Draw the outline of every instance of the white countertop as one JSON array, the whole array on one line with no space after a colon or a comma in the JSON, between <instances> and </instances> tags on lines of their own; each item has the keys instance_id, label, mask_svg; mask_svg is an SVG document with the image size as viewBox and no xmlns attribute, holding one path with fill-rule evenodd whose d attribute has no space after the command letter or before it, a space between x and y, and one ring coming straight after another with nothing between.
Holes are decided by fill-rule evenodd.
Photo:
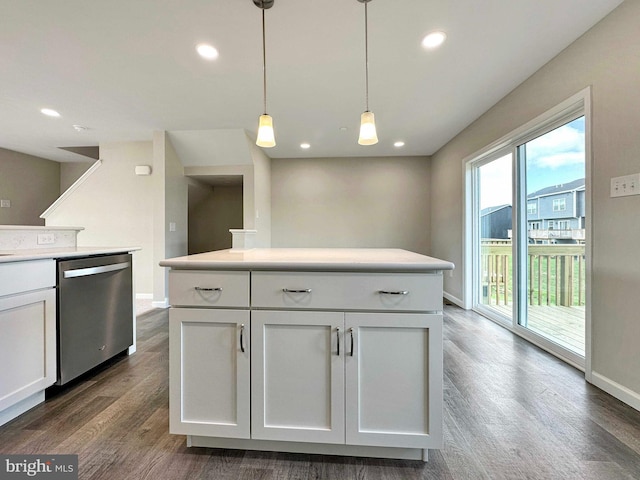
<instances>
[{"instance_id":1,"label":"white countertop","mask_svg":"<svg viewBox=\"0 0 640 480\"><path fill-rule=\"evenodd\" d=\"M140 247L63 247L61 248L46 248L15 250L8 250L0 251L0 263L4 263L20 261L47 259L54 259L80 257L107 254L129 252L140 250Z\"/></svg>"},{"instance_id":2,"label":"white countertop","mask_svg":"<svg viewBox=\"0 0 640 480\"><path fill-rule=\"evenodd\" d=\"M300 270L311 271L379 271L402 272L424 272L440 270L453 270L453 263L401 249L392 249L356 248L352 249L336 248L257 248L245 250L233 249L216 251L174 258L161 261L159 265L176 269L219 270Z\"/></svg>"}]
</instances>

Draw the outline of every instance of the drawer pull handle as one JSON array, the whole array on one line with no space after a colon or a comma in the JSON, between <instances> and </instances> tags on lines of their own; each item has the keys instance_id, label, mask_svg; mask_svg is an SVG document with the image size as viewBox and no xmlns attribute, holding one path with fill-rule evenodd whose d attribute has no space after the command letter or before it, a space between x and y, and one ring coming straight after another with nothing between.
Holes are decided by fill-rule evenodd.
<instances>
[{"instance_id":1,"label":"drawer pull handle","mask_svg":"<svg viewBox=\"0 0 640 480\"><path fill-rule=\"evenodd\" d=\"M339 327L336 328L337 344L337 356L340 356L340 331Z\"/></svg>"},{"instance_id":2,"label":"drawer pull handle","mask_svg":"<svg viewBox=\"0 0 640 480\"><path fill-rule=\"evenodd\" d=\"M379 290L378 293L384 295L408 295L409 293L409 291L403 290L399 291L395 291Z\"/></svg>"},{"instance_id":3,"label":"drawer pull handle","mask_svg":"<svg viewBox=\"0 0 640 480\"><path fill-rule=\"evenodd\" d=\"M195 287L196 292L197 291L212 292L212 291L217 292L222 292L222 287Z\"/></svg>"},{"instance_id":4,"label":"drawer pull handle","mask_svg":"<svg viewBox=\"0 0 640 480\"><path fill-rule=\"evenodd\" d=\"M286 293L311 293L312 291L313 290L309 288L305 289L295 289L283 288L282 291Z\"/></svg>"},{"instance_id":5,"label":"drawer pull handle","mask_svg":"<svg viewBox=\"0 0 640 480\"><path fill-rule=\"evenodd\" d=\"M353 357L354 351L354 329L352 328L349 329L350 335L350 356Z\"/></svg>"},{"instance_id":6,"label":"drawer pull handle","mask_svg":"<svg viewBox=\"0 0 640 480\"><path fill-rule=\"evenodd\" d=\"M241 324L240 333L240 348L242 353L246 352L245 351L244 342L244 333L245 325L243 324Z\"/></svg>"}]
</instances>

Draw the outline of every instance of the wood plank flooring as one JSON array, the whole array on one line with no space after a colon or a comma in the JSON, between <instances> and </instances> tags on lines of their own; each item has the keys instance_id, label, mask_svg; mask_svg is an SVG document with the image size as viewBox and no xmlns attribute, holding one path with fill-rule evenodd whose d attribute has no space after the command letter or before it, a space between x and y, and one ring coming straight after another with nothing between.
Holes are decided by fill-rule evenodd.
<instances>
[{"instance_id":1,"label":"wood plank flooring","mask_svg":"<svg viewBox=\"0 0 640 480\"><path fill-rule=\"evenodd\" d=\"M581 373L476 314L447 305L444 324L445 441L443 450L430 450L430 462L403 461L194 448L186 448L184 436L168 435L168 312L155 310L138 318L138 352L130 357L122 357L108 367L49 398L46 402L0 428L0 452L7 454L79 454L80 479L153 480L245 479L249 480L314 479L402 480L425 479L587 479L640 479L640 413L586 383Z\"/></svg>"}]
</instances>

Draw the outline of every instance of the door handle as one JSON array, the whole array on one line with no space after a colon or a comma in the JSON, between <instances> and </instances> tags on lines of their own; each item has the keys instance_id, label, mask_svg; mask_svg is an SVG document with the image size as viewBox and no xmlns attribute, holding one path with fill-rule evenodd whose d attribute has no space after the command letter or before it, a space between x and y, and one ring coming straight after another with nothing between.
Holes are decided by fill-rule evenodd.
<instances>
[{"instance_id":1,"label":"door handle","mask_svg":"<svg viewBox=\"0 0 640 480\"><path fill-rule=\"evenodd\" d=\"M92 275L116 271L122 270L127 268L130 266L130 262L119 263L94 267L75 269L71 270L67 270L63 272L63 278L72 278Z\"/></svg>"},{"instance_id":2,"label":"door handle","mask_svg":"<svg viewBox=\"0 0 640 480\"><path fill-rule=\"evenodd\" d=\"M353 357L354 351L354 329L352 328L349 329L350 335L350 356Z\"/></svg>"},{"instance_id":3,"label":"door handle","mask_svg":"<svg viewBox=\"0 0 640 480\"><path fill-rule=\"evenodd\" d=\"M218 292L222 292L222 287L211 287L213 288L207 287L197 287L196 285L195 290L198 291L202 291L209 292L213 291Z\"/></svg>"},{"instance_id":4,"label":"door handle","mask_svg":"<svg viewBox=\"0 0 640 480\"><path fill-rule=\"evenodd\" d=\"M244 340L244 333L245 325L243 324L241 324L240 333L240 346L241 352L245 353Z\"/></svg>"},{"instance_id":5,"label":"door handle","mask_svg":"<svg viewBox=\"0 0 640 480\"><path fill-rule=\"evenodd\" d=\"M337 346L337 356L340 356L340 331L339 327L336 327Z\"/></svg>"}]
</instances>

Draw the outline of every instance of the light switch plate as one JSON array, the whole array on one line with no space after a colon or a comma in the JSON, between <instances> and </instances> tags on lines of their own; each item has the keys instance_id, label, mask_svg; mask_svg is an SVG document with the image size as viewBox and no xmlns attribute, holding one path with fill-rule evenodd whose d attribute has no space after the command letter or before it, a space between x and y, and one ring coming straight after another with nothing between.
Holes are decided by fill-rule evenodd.
<instances>
[{"instance_id":1,"label":"light switch plate","mask_svg":"<svg viewBox=\"0 0 640 480\"><path fill-rule=\"evenodd\" d=\"M3 199L1 200L0 201L0 208L10 208L11 206L11 201L7 199Z\"/></svg>"},{"instance_id":2,"label":"light switch plate","mask_svg":"<svg viewBox=\"0 0 640 480\"><path fill-rule=\"evenodd\" d=\"M611 178L611 189L610 198L634 195L640 195L640 173L634 174Z\"/></svg>"}]
</instances>

